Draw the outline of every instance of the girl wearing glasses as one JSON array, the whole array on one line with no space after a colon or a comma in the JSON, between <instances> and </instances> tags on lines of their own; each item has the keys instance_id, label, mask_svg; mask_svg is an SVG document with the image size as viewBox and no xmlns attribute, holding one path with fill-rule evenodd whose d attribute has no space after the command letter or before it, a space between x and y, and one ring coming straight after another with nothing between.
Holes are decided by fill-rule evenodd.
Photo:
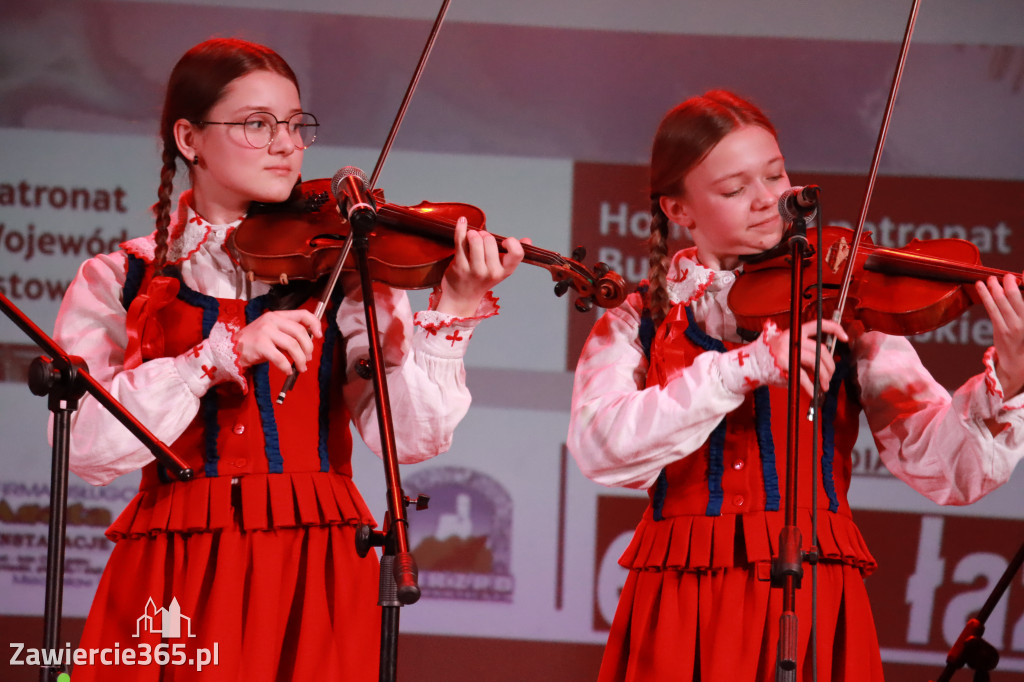
<instances>
[{"instance_id":1,"label":"girl wearing glasses","mask_svg":"<svg viewBox=\"0 0 1024 682\"><path fill-rule=\"evenodd\" d=\"M54 336L72 354L84 357L92 374L195 471L195 481L176 482L142 445L91 399L83 399L72 426L71 468L88 482L102 486L122 474L142 469L141 490L107 532L116 544L98 589L79 647L121 652L75 666L75 682L97 679L192 679L198 660L205 660L209 679L377 679L379 636L377 560L356 556L355 527L374 521L352 481L350 419L371 449L380 450L372 383L359 377L355 368L368 352L359 280L342 278L343 292L318 322L309 289L250 282L223 246L253 202L280 202L288 198L299 177L304 150L315 139L316 118L302 111L296 77L282 58L265 46L219 38L199 44L183 55L170 76L161 123L163 151L154 234L124 243L121 251L87 260L65 294ZM470 406L462 358L475 325L498 310L489 290L513 271L523 257L521 244L510 238L500 256L493 236L458 227L454 259L427 311L412 315L406 294L378 285L374 293L402 462L422 461L448 448L454 428ZM171 208L172 183L179 157L188 169L191 186ZM270 399L294 367L302 374L281 406Z\"/></svg>"}]
</instances>

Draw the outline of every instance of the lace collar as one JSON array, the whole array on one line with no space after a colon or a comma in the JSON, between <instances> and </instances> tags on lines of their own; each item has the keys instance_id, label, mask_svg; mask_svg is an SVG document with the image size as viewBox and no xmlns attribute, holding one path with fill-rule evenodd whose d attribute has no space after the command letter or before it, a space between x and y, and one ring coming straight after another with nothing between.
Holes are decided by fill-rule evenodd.
<instances>
[{"instance_id":1,"label":"lace collar","mask_svg":"<svg viewBox=\"0 0 1024 682\"><path fill-rule=\"evenodd\" d=\"M192 203L192 190L186 190L180 197L178 207L169 227L168 248L166 259L168 265L177 265L189 259L209 241L211 246L223 243L232 230L241 222L242 218L224 225L214 225L208 222L194 210ZM151 235L126 241L120 245L123 249L151 264L155 258L156 241L155 232Z\"/></svg>"},{"instance_id":2,"label":"lace collar","mask_svg":"<svg viewBox=\"0 0 1024 682\"><path fill-rule=\"evenodd\" d=\"M717 292L730 288L736 277L736 272L732 270L713 270L699 263L695 246L678 251L673 257L667 275L667 288L670 300L673 304L682 303L688 306L707 295L713 297Z\"/></svg>"}]
</instances>

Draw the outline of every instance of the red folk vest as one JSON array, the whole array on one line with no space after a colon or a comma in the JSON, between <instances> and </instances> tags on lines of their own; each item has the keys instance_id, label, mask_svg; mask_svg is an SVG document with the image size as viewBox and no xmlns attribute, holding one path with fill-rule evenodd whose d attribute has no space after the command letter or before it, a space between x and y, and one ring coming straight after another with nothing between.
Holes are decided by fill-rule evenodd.
<instances>
[{"instance_id":1,"label":"red folk vest","mask_svg":"<svg viewBox=\"0 0 1024 682\"><path fill-rule=\"evenodd\" d=\"M703 569L769 560L777 548L778 532L783 524L784 496L786 492L786 442L787 392L785 388L761 387L750 393L739 408L726 416L699 450L667 466L648 492L651 502L621 563L632 568L673 568ZM872 569L875 564L852 520L847 497L851 476L851 453L857 437L860 413L849 357L841 357L822 408L817 482L813 484L811 466L812 424L801 417L797 474L798 520L806 550L812 545L811 520L812 490L817 487L818 535L822 556ZM689 366L702 352L724 352L738 346L705 335L686 306L677 305L658 329L651 346L647 385L663 385L674 369ZM799 408L805 415L810 402L802 396Z\"/></svg>"},{"instance_id":2,"label":"red folk vest","mask_svg":"<svg viewBox=\"0 0 1024 682\"><path fill-rule=\"evenodd\" d=\"M112 537L156 530L191 531L222 527L230 522L233 507L241 508L246 529L373 521L351 480L351 450L350 417L342 397L345 367L344 344L330 308L323 319L324 338L314 340L313 359L281 406L274 401L286 377L267 363L249 368L244 375L249 386L246 393L233 381L216 385L202 397L198 414L170 448L194 470L196 479L185 484L172 479L162 465L155 462L144 467L139 494L109 531ZM187 352L205 340L218 321L241 329L265 311L266 295L249 300L218 299L193 291L180 282L175 297L149 307L142 331L143 361L159 357L174 357ZM131 255L124 295L125 309L156 285L167 284L153 278L153 268Z\"/></svg>"}]
</instances>

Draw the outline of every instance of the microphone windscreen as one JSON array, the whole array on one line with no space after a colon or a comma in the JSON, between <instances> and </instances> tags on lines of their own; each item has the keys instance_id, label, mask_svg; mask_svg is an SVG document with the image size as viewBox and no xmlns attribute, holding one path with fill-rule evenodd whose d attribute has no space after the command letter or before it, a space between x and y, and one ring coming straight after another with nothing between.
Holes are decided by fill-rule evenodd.
<instances>
[{"instance_id":1,"label":"microphone windscreen","mask_svg":"<svg viewBox=\"0 0 1024 682\"><path fill-rule=\"evenodd\" d=\"M347 176L356 176L361 182L365 190L368 184L368 178L362 170L353 166L346 166L336 172L332 179L331 190L333 196L337 198L342 183Z\"/></svg>"},{"instance_id":2,"label":"microphone windscreen","mask_svg":"<svg viewBox=\"0 0 1024 682\"><path fill-rule=\"evenodd\" d=\"M778 203L778 211L785 222L792 222L798 218L802 218L807 221L814 219L817 214L817 206L813 206L808 210L799 210L798 198L800 193L805 188L798 186L785 190L779 198Z\"/></svg>"}]
</instances>

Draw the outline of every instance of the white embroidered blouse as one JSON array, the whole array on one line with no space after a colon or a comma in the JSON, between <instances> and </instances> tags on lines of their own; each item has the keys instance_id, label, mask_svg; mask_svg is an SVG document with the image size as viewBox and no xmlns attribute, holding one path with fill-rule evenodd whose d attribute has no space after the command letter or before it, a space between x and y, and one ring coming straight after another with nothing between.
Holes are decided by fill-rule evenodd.
<instances>
[{"instance_id":1,"label":"white embroidered blouse","mask_svg":"<svg viewBox=\"0 0 1024 682\"><path fill-rule=\"evenodd\" d=\"M180 356L154 359L129 369L125 368L126 312L121 300L126 274L127 252L151 261L156 247L153 235L123 243L124 250L91 258L83 264L63 299L53 337L71 354L85 358L90 373L164 443L173 443L197 414L201 397L216 383L234 380L244 387L246 383L236 367L231 330L215 328L209 342ZM402 463L421 461L449 449L455 427L469 409L471 397L465 383L464 354L473 331L480 320L498 313L497 299L487 295L473 318L457 318L431 310L413 314L405 292L375 284L374 294L392 407L395 411L397 449ZM268 284L249 282L224 248L225 239L240 221L226 225L210 225L190 207L190 192L183 193L169 239L168 262L178 265L184 285L211 297L248 299L268 292ZM91 484L104 485L120 475L136 470L153 460L153 455L95 400L86 395L72 418L70 464L73 471ZM346 295L337 312L337 322L347 345L348 379L344 397L359 433L370 448L381 454L372 383L355 375L355 363L368 355L364 311L357 277L345 275L341 283ZM212 377L201 368L213 364L220 370Z\"/></svg>"},{"instance_id":2,"label":"white embroidered blouse","mask_svg":"<svg viewBox=\"0 0 1024 682\"><path fill-rule=\"evenodd\" d=\"M576 370L567 445L586 476L604 485L644 489L651 486L663 467L696 451L723 417L743 403L747 379L758 385L778 383L779 373L761 339L728 353L706 352L665 386L645 387L648 365L638 336L643 302L635 293L621 306L608 312L594 325ZM851 340L863 408L884 465L895 475L932 500L944 504L965 504L976 500L1008 480L1017 462L1024 456L1024 393L1005 401L994 371L994 348L985 353L984 371L969 380L952 395L931 377L907 339L869 331ZM698 324L712 337L738 342L735 320L726 301L736 273L709 270L698 263L692 247L674 255L668 276L668 293L673 304L683 302L691 306ZM734 355L741 351L760 359L756 362L736 363Z\"/></svg>"}]
</instances>

